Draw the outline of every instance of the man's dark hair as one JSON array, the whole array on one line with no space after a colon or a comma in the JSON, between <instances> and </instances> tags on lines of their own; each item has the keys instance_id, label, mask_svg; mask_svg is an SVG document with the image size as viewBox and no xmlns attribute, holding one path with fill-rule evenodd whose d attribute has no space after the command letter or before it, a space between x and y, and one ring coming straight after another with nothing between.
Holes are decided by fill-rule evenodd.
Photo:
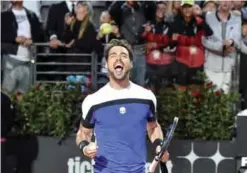
<instances>
[{"instance_id":1,"label":"man's dark hair","mask_svg":"<svg viewBox=\"0 0 247 173\"><path fill-rule=\"evenodd\" d=\"M104 56L107 62L109 54L109 52L112 48L116 46L120 46L126 48L129 54L129 57L132 62L133 58L133 52L131 46L126 40L112 39L105 47Z\"/></svg>"}]
</instances>

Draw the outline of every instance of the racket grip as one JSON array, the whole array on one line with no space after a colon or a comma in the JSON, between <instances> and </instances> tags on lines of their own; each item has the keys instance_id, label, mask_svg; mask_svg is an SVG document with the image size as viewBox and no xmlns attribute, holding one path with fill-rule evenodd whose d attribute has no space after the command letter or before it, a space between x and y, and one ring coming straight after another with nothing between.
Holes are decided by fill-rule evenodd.
<instances>
[{"instance_id":1,"label":"racket grip","mask_svg":"<svg viewBox=\"0 0 247 173\"><path fill-rule=\"evenodd\" d=\"M148 173L154 173L159 162L156 158L152 161L152 162L150 166L149 165L149 169Z\"/></svg>"}]
</instances>

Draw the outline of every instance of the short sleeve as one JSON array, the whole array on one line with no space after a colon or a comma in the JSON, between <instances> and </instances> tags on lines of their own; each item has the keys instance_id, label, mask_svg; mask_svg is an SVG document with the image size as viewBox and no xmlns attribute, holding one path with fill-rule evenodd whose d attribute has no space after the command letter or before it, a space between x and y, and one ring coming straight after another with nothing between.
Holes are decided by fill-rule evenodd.
<instances>
[{"instance_id":1,"label":"short sleeve","mask_svg":"<svg viewBox=\"0 0 247 173\"><path fill-rule=\"evenodd\" d=\"M82 104L82 118L81 123L83 127L88 128L93 128L94 126L94 122L92 110L92 104L93 106L92 102L91 95L88 95L84 100Z\"/></svg>"},{"instance_id":2,"label":"short sleeve","mask_svg":"<svg viewBox=\"0 0 247 173\"><path fill-rule=\"evenodd\" d=\"M150 99L149 106L149 112L147 116L147 121L149 122L156 121L157 104L157 100L155 95L154 95L152 91L149 91L149 101Z\"/></svg>"}]
</instances>

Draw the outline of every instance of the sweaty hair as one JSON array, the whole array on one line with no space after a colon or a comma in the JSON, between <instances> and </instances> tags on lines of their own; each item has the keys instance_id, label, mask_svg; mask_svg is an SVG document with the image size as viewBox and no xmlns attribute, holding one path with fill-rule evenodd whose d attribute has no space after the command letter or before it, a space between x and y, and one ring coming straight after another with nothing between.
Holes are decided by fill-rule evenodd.
<instances>
[{"instance_id":1,"label":"sweaty hair","mask_svg":"<svg viewBox=\"0 0 247 173\"><path fill-rule=\"evenodd\" d=\"M112 39L105 47L104 56L107 62L109 54L109 52L112 48L116 46L120 46L126 48L129 54L129 57L132 62L133 58L133 52L131 46L126 40Z\"/></svg>"}]
</instances>

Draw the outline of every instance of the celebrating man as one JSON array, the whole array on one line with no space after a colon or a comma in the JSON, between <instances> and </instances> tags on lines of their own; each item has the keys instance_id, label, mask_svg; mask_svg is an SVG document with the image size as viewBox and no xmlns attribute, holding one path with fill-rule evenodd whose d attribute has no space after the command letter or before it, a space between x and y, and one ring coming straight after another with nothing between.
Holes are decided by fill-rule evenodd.
<instances>
[{"instance_id":1,"label":"celebrating man","mask_svg":"<svg viewBox=\"0 0 247 173\"><path fill-rule=\"evenodd\" d=\"M87 96L82 104L82 123L77 135L76 141L82 152L86 157L95 159L94 169L95 173L107 173L111 172L120 173L145 173L146 151L146 130L151 141L155 146L158 153L163 137L161 126L157 123L155 114L157 101L153 93L149 90L143 88L129 81L130 71L133 66L132 62L133 54L131 49L128 43L122 40L112 40L106 48L105 52L106 64L108 71L109 79L109 83L93 94ZM168 160L169 155L166 151L161 160L164 162ZM94 132L97 144L90 141L94 129Z\"/></svg>"}]
</instances>

